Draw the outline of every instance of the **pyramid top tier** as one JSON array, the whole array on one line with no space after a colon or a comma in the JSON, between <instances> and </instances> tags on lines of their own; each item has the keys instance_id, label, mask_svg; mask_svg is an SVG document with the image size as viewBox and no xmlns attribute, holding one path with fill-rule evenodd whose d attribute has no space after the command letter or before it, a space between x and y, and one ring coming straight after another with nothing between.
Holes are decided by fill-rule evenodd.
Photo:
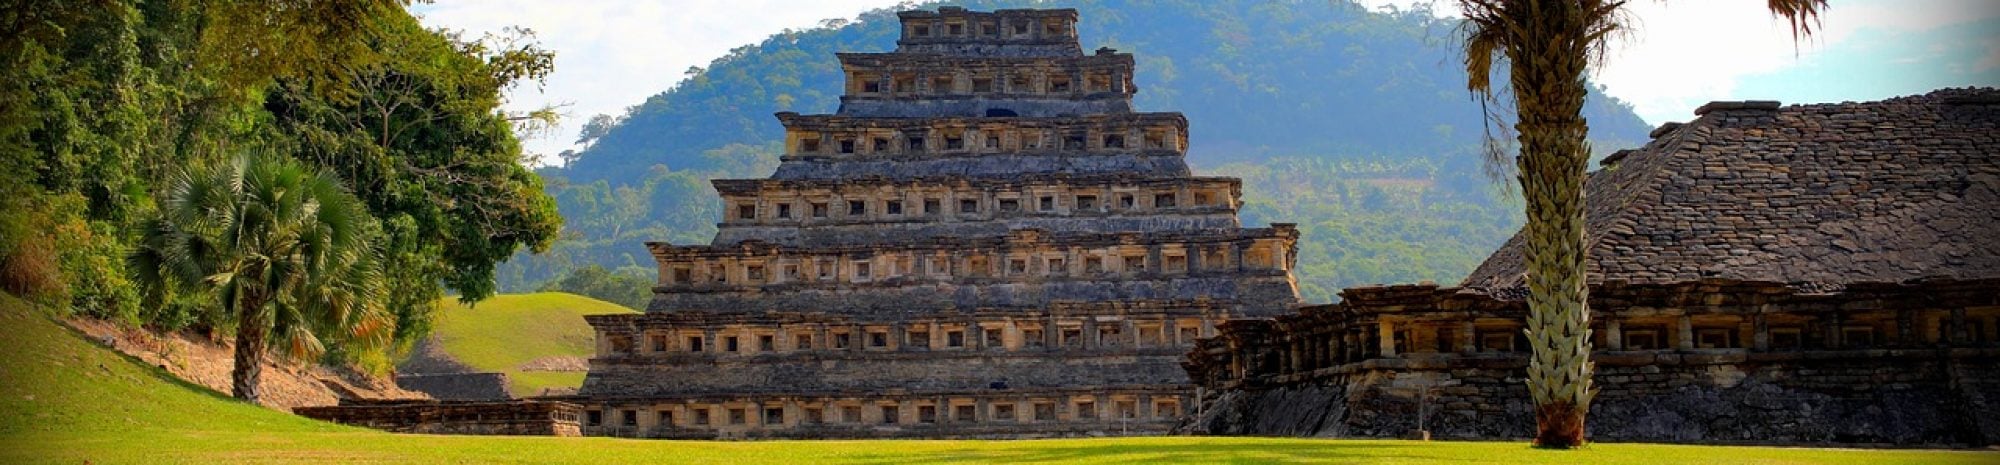
<instances>
[{"instance_id":1,"label":"pyramid top tier","mask_svg":"<svg viewBox=\"0 0 2000 465\"><path fill-rule=\"evenodd\" d=\"M838 53L846 81L838 115L854 117L920 118L947 117L1068 117L1131 112L1131 98L1138 88L1132 83L1134 64L1133 55L1102 47L1090 55L1082 54L1075 30L1075 9L974 11L944 6L937 11L901 12L902 36L895 51L884 53Z\"/></svg>"},{"instance_id":2,"label":"pyramid top tier","mask_svg":"<svg viewBox=\"0 0 2000 465\"><path fill-rule=\"evenodd\" d=\"M941 7L936 11L915 10L898 13L902 28L896 53L999 57L1073 57L1082 55L1075 27L1079 12L1073 9L1008 9L985 12L969 11L959 7Z\"/></svg>"}]
</instances>

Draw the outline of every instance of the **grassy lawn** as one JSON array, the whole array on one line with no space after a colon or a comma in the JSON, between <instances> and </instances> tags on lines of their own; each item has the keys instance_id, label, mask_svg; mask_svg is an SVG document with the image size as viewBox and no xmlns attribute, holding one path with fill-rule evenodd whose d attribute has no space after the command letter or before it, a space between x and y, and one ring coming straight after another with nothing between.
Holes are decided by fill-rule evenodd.
<instances>
[{"instance_id":1,"label":"grassy lawn","mask_svg":"<svg viewBox=\"0 0 2000 465\"><path fill-rule=\"evenodd\" d=\"M1016 441L817 441L705 442L603 439L394 436L366 432L314 433L208 433L182 432L117 438L76 438L37 442L0 453L6 462L105 463L545 463L570 464L651 463L729 464L796 463L860 464L969 463L1300 463L1407 464L1454 463L1663 464L1992 464L2000 456L1990 453L1917 451L1868 451L1604 444L1573 452L1539 451L1518 443L1488 443L1181 437Z\"/></svg>"},{"instance_id":2,"label":"grassy lawn","mask_svg":"<svg viewBox=\"0 0 2000 465\"><path fill-rule=\"evenodd\" d=\"M1953 464L2000 463L2000 454L1989 452L1846 450L1604 444L1573 452L1542 451L1511 442L1437 442L1188 437L1010 441L810 441L710 442L629 440L598 438L495 437L396 435L317 422L237 402L102 348L62 328L14 298L0 297L0 402L0 463L568 463L597 465L615 463L721 463L735 465L763 463L905 464L910 463L1521 463L1626 464Z\"/></svg>"},{"instance_id":3,"label":"grassy lawn","mask_svg":"<svg viewBox=\"0 0 2000 465\"><path fill-rule=\"evenodd\" d=\"M579 387L584 377L583 372L522 372L519 367L538 358L552 356L589 357L594 351L594 333L581 317L592 314L631 313L635 311L619 305L573 294L544 293L497 295L470 308L459 304L455 298L447 297L433 331L441 344L455 359L480 371L504 372L508 374L512 392L517 396L534 395L549 387Z\"/></svg>"}]
</instances>

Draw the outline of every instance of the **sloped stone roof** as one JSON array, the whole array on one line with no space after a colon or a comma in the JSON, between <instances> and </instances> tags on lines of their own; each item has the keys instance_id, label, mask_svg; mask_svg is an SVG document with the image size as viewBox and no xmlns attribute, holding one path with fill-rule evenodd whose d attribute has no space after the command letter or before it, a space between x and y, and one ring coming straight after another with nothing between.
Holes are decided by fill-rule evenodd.
<instances>
[{"instance_id":1,"label":"sloped stone roof","mask_svg":"<svg viewBox=\"0 0 2000 465\"><path fill-rule=\"evenodd\" d=\"M1926 278L1976 279L2000 276L2000 90L1968 87L1874 102L1780 106L1775 102L1715 102L1696 110L1696 121L1662 126L1646 146L1610 156L1586 183L1590 282L1669 283L1714 278L1785 283L1807 291L1830 291L1855 282L1897 282ZM1465 286L1501 292L1524 285L1523 240L1519 232L1463 281Z\"/></svg>"}]
</instances>

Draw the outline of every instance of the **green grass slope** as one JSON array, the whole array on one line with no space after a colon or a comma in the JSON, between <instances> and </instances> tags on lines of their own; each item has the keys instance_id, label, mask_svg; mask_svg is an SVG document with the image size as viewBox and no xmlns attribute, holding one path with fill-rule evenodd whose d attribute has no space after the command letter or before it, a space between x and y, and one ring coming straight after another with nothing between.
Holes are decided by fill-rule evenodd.
<instances>
[{"instance_id":1,"label":"green grass slope","mask_svg":"<svg viewBox=\"0 0 2000 465\"><path fill-rule=\"evenodd\" d=\"M498 295L469 307L459 303L455 298L446 298L433 332L440 345L452 358L476 370L508 373L513 394L517 396L536 395L546 388L579 387L585 375L581 372L521 371L523 365L543 357L590 357L594 351L594 334L582 316L596 314L635 313L631 308L574 294L547 292L543 293Z\"/></svg>"},{"instance_id":2,"label":"green grass slope","mask_svg":"<svg viewBox=\"0 0 2000 465\"><path fill-rule=\"evenodd\" d=\"M1606 444L1571 452L1540 451L1514 442L1446 442L1190 437L1007 441L803 441L715 442L572 438L398 435L322 423L234 401L103 348L63 328L18 299L0 295L0 463L182 464L235 463L540 463L592 465L631 463L755 464L770 463L890 464L895 463L1516 463L1619 464L1993 464L2000 454L1987 452L1844 450Z\"/></svg>"}]
</instances>

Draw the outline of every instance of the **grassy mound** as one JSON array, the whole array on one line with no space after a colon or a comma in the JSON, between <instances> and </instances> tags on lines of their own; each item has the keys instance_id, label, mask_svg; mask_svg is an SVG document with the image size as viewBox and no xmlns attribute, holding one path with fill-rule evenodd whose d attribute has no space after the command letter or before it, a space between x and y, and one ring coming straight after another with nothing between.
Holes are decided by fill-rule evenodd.
<instances>
[{"instance_id":1,"label":"grassy mound","mask_svg":"<svg viewBox=\"0 0 2000 465\"><path fill-rule=\"evenodd\" d=\"M1989 452L1847 450L1606 444L1571 452L1540 451L1515 442L1437 442L1208 437L1172 437L1013 441L805 441L717 442L574 438L396 435L317 422L231 400L211 390L177 380L164 371L104 349L48 319L18 300L0 293L0 463L137 464L220 463L544 463L600 465L622 463L705 463L738 465L764 463L1369 463L1812 464L1994 464L2000 455Z\"/></svg>"},{"instance_id":2,"label":"grassy mound","mask_svg":"<svg viewBox=\"0 0 2000 465\"><path fill-rule=\"evenodd\" d=\"M555 357L586 359L593 354L595 345L593 332L583 319L584 315L635 312L623 306L573 294L549 292L545 293L498 295L469 307L459 304L455 298L447 298L433 331L435 339L452 359L475 370L507 373L511 382L510 389L515 396L535 395L547 388L575 388L581 384L585 373L578 371L522 371L523 366L541 359Z\"/></svg>"},{"instance_id":3,"label":"grassy mound","mask_svg":"<svg viewBox=\"0 0 2000 465\"><path fill-rule=\"evenodd\" d=\"M19 463L68 448L63 457L90 458L92 449L147 444L166 454L189 451L200 437L215 434L235 434L268 431L339 435L374 434L367 431L319 422L233 400L226 395L180 379L163 370L103 347L60 325L22 300L0 293L0 373L0 463ZM131 456L141 462L144 456Z\"/></svg>"}]
</instances>

